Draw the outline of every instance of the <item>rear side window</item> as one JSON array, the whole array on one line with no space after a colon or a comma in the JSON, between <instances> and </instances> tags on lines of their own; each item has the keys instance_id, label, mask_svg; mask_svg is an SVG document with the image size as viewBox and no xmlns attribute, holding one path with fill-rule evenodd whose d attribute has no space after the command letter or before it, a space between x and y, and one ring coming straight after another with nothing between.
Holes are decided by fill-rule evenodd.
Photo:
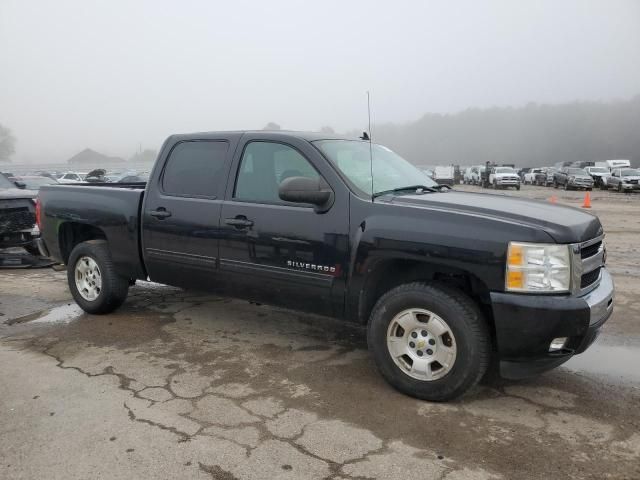
<instances>
[{"instance_id":1,"label":"rear side window","mask_svg":"<svg viewBox=\"0 0 640 480\"><path fill-rule=\"evenodd\" d=\"M223 177L225 161L229 145L227 141L185 141L177 144L171 152L165 167L162 179L162 189L165 194L180 196L213 197L218 196L225 181Z\"/></svg>"}]
</instances>

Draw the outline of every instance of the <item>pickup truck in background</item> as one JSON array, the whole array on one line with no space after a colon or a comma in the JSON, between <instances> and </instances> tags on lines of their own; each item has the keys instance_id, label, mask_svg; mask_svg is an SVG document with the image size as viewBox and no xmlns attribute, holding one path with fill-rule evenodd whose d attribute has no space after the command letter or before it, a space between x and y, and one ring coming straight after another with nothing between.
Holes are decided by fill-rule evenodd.
<instances>
[{"instance_id":1,"label":"pickup truck in background","mask_svg":"<svg viewBox=\"0 0 640 480\"><path fill-rule=\"evenodd\" d=\"M19 181L13 182L0 172L0 249L15 247L21 247L31 254L38 255L39 251L34 242L39 233L36 228L36 198L39 192L23 188L25 184Z\"/></svg>"},{"instance_id":2,"label":"pickup truck in background","mask_svg":"<svg viewBox=\"0 0 640 480\"><path fill-rule=\"evenodd\" d=\"M67 265L68 286L76 302L88 313L108 314L124 303L129 287L137 280L149 280L185 288L198 289L366 324L368 345L379 372L396 389L424 400L445 401L458 397L479 381L491 366L506 378L522 378L557 366L590 346L613 310L613 282L604 264L604 233L598 217L584 211L543 202L498 195L458 192L440 186L385 146L314 133L251 131L174 135L165 141L146 185L106 184L42 187L38 204L41 252Z\"/></svg>"},{"instance_id":3,"label":"pickup truck in background","mask_svg":"<svg viewBox=\"0 0 640 480\"><path fill-rule=\"evenodd\" d=\"M592 166L588 166L583 169L593 178L595 188L596 187L600 187L602 189L607 189L607 180L611 175L611 171L604 167Z\"/></svg>"},{"instance_id":4,"label":"pickup truck in background","mask_svg":"<svg viewBox=\"0 0 640 480\"><path fill-rule=\"evenodd\" d=\"M488 181L490 186L495 189L514 187L518 190L520 190L521 184L521 180L514 168L510 167L503 167L497 166L495 167L491 167Z\"/></svg>"},{"instance_id":5,"label":"pickup truck in background","mask_svg":"<svg viewBox=\"0 0 640 480\"><path fill-rule=\"evenodd\" d=\"M552 167L546 167L542 168L540 172L535 174L534 183L539 186L548 186L553 184L554 176L556 169Z\"/></svg>"},{"instance_id":6,"label":"pickup truck in background","mask_svg":"<svg viewBox=\"0 0 640 480\"><path fill-rule=\"evenodd\" d=\"M569 167L563 167L554 173L554 179L553 184L555 188L563 187L564 190L579 189L592 190L594 183L593 179L584 169Z\"/></svg>"},{"instance_id":7,"label":"pickup truck in background","mask_svg":"<svg viewBox=\"0 0 640 480\"><path fill-rule=\"evenodd\" d=\"M528 172L524 173L523 178L523 182L526 186L526 184L532 185L535 183L536 175L542 172L544 168L531 168Z\"/></svg>"},{"instance_id":8,"label":"pickup truck in background","mask_svg":"<svg viewBox=\"0 0 640 480\"><path fill-rule=\"evenodd\" d=\"M640 171L636 169L626 168L618 168L612 170L611 175L607 179L605 186L601 189L614 189L620 192L624 192L631 193L629 192L640 190Z\"/></svg>"}]
</instances>

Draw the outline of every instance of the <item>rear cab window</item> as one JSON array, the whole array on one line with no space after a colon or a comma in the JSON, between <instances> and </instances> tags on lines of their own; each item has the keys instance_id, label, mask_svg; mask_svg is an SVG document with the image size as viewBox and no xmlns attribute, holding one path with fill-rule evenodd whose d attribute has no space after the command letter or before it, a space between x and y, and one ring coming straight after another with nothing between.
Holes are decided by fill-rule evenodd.
<instances>
[{"instance_id":1,"label":"rear cab window","mask_svg":"<svg viewBox=\"0 0 640 480\"><path fill-rule=\"evenodd\" d=\"M163 194L173 196L190 197L213 198L219 197L224 190L226 181L225 166L229 144L227 140L191 140L177 143L172 149L165 164L161 179L161 189Z\"/></svg>"}]
</instances>

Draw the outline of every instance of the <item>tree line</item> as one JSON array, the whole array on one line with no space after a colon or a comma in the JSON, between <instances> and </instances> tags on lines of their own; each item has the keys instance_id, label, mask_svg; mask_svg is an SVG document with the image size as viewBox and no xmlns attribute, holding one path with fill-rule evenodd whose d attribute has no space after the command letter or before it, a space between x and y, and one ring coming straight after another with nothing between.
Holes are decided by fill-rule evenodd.
<instances>
[{"instance_id":1,"label":"tree line","mask_svg":"<svg viewBox=\"0 0 640 480\"><path fill-rule=\"evenodd\" d=\"M455 114L426 114L416 121L403 124L386 123L372 126L373 141L387 145L409 161L420 165L470 165L483 164L487 161L524 167L552 165L561 161L599 161L607 159L630 159L636 166L640 165L640 95L629 100L610 102L580 102L552 105L530 103L522 107L491 108L485 109L471 108ZM350 131L349 136L359 136L362 132Z\"/></svg>"}]
</instances>

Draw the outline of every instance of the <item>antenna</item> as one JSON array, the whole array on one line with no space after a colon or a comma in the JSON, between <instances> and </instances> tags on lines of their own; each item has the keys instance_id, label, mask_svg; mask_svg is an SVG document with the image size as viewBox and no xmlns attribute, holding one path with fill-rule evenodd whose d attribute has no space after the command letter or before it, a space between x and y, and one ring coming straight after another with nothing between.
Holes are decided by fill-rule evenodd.
<instances>
[{"instance_id":1,"label":"antenna","mask_svg":"<svg viewBox=\"0 0 640 480\"><path fill-rule=\"evenodd\" d=\"M372 141L371 120L370 95L370 91L366 91L367 97L368 121L368 136L365 131L363 140L369 140L370 165L371 185L372 189L371 194L371 201L374 202L374 191L373 168Z\"/></svg>"}]
</instances>

